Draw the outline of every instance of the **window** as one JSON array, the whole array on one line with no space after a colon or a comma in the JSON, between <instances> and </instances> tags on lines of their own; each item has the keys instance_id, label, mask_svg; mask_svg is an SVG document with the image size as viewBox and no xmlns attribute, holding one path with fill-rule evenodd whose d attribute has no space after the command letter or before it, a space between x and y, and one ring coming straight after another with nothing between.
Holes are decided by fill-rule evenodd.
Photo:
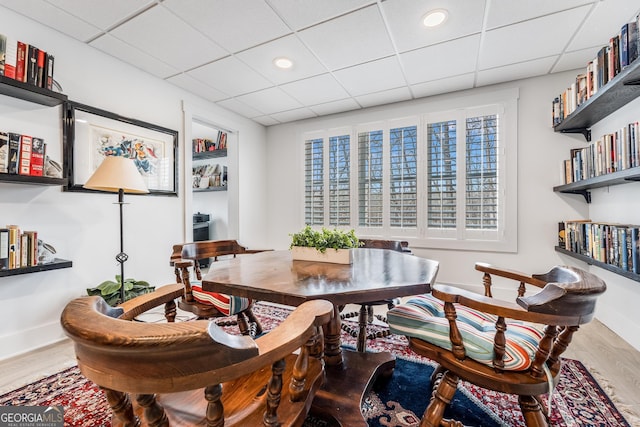
<instances>
[{"instance_id":1,"label":"window","mask_svg":"<svg viewBox=\"0 0 640 427\"><path fill-rule=\"evenodd\" d=\"M340 136L334 136L329 138L329 224L333 226L349 226L351 222L350 219L350 135L342 135Z\"/></svg>"},{"instance_id":2,"label":"window","mask_svg":"<svg viewBox=\"0 0 640 427\"><path fill-rule=\"evenodd\" d=\"M305 140L305 223L311 225L324 225L324 196L323 139L316 139Z\"/></svg>"},{"instance_id":3,"label":"window","mask_svg":"<svg viewBox=\"0 0 640 427\"><path fill-rule=\"evenodd\" d=\"M305 164L305 221L309 225L354 228L359 236L392 239L407 239L415 247L475 250L514 251L517 247L516 219L517 157L517 91L495 92L514 95L480 107L453 108L446 111L360 125L333 134L325 133L321 139L306 139ZM352 150L350 135L356 135L357 143ZM484 94L481 101L492 98Z\"/></svg>"},{"instance_id":4,"label":"window","mask_svg":"<svg viewBox=\"0 0 640 427\"><path fill-rule=\"evenodd\" d=\"M383 227L383 221L383 130L376 130L358 133L358 225L361 227Z\"/></svg>"}]
</instances>

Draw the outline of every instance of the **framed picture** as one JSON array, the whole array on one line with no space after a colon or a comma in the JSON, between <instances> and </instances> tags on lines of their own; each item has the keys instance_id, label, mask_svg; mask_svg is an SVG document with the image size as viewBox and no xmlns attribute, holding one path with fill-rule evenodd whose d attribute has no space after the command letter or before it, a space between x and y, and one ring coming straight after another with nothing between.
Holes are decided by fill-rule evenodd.
<instances>
[{"instance_id":1,"label":"framed picture","mask_svg":"<svg viewBox=\"0 0 640 427\"><path fill-rule=\"evenodd\" d=\"M63 114L64 118L63 133L65 144L65 167L69 181L64 191L78 191L95 192L96 190L84 189L84 184L107 156L120 156L132 159L145 182L151 195L177 196L178 182L178 132L160 126L134 119L123 117L107 111L69 101L64 104Z\"/></svg>"}]
</instances>

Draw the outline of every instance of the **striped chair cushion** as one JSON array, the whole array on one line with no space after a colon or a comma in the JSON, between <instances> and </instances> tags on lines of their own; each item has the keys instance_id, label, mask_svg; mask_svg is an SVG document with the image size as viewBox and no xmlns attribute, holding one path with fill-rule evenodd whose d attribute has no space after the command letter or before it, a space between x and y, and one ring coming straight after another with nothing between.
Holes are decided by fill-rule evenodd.
<instances>
[{"instance_id":1,"label":"striped chair cushion","mask_svg":"<svg viewBox=\"0 0 640 427\"><path fill-rule=\"evenodd\" d=\"M246 298L233 296L225 294L206 291L198 284L196 284L192 286L192 293L195 300L200 303L204 304L213 305L219 311L225 315L234 315L248 308L251 304L253 300Z\"/></svg>"},{"instance_id":2,"label":"striped chair cushion","mask_svg":"<svg viewBox=\"0 0 640 427\"><path fill-rule=\"evenodd\" d=\"M391 309L387 314L387 319L392 333L420 339L451 351L451 343L449 337L449 322L444 316L444 303L431 295L427 294L413 297L404 304ZM494 342L496 316L480 312L455 303L458 327L461 333L467 356L481 363L492 366L494 354L493 350ZM540 326L518 321L507 320L507 329L505 333L506 343L506 350L504 360L504 370L525 370L529 367L534 357L538 342L544 334Z\"/></svg>"}]
</instances>

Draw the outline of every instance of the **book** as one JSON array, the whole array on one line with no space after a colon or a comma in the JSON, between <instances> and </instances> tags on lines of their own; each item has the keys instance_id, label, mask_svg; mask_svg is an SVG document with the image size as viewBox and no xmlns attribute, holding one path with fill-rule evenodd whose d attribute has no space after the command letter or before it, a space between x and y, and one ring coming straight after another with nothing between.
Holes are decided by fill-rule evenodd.
<instances>
[{"instance_id":1,"label":"book","mask_svg":"<svg viewBox=\"0 0 640 427\"><path fill-rule=\"evenodd\" d=\"M18 268L19 264L20 248L20 239L19 241L20 230L17 225L7 225L7 229L9 230L9 244L8 253L9 265L9 269L13 269Z\"/></svg>"},{"instance_id":2,"label":"book","mask_svg":"<svg viewBox=\"0 0 640 427\"><path fill-rule=\"evenodd\" d=\"M18 41L17 44L17 53L16 72L15 79L22 82L26 82L27 70L28 45L24 42Z\"/></svg>"},{"instance_id":3,"label":"book","mask_svg":"<svg viewBox=\"0 0 640 427\"><path fill-rule=\"evenodd\" d=\"M628 24L628 60L629 64L636 60L638 56L638 43L639 39L638 28L638 20L634 20Z\"/></svg>"},{"instance_id":4,"label":"book","mask_svg":"<svg viewBox=\"0 0 640 427\"><path fill-rule=\"evenodd\" d=\"M29 175L31 170L30 166L31 160L32 141L32 137L27 135L22 135L21 138L20 147L19 168L18 173L21 175Z\"/></svg>"},{"instance_id":5,"label":"book","mask_svg":"<svg viewBox=\"0 0 640 427\"><path fill-rule=\"evenodd\" d=\"M46 52L42 50L38 50L37 54L36 73L36 80L35 84L39 87L44 87L45 78L46 58Z\"/></svg>"},{"instance_id":6,"label":"book","mask_svg":"<svg viewBox=\"0 0 640 427\"><path fill-rule=\"evenodd\" d=\"M29 251L28 236L23 233L19 235L20 243L20 255L19 268L25 268L29 266Z\"/></svg>"},{"instance_id":7,"label":"book","mask_svg":"<svg viewBox=\"0 0 640 427\"><path fill-rule=\"evenodd\" d=\"M35 176L43 176L44 165L44 161L46 149L46 144L42 138L33 137L32 140L31 156L30 169L30 175Z\"/></svg>"},{"instance_id":8,"label":"book","mask_svg":"<svg viewBox=\"0 0 640 427\"><path fill-rule=\"evenodd\" d=\"M28 47L26 59L25 63L26 69L26 83L34 85L37 85L37 61L39 49L33 45L29 45Z\"/></svg>"},{"instance_id":9,"label":"book","mask_svg":"<svg viewBox=\"0 0 640 427\"><path fill-rule=\"evenodd\" d=\"M47 54L46 61L45 83L44 86L47 89L52 90L53 86L54 61L54 56L50 54Z\"/></svg>"},{"instance_id":10,"label":"book","mask_svg":"<svg viewBox=\"0 0 640 427\"><path fill-rule=\"evenodd\" d=\"M636 227L631 227L631 238L632 246L631 244L632 256L632 271L638 275L640 272L640 262L639 258L640 252L638 249L639 241L638 242L639 236L639 229Z\"/></svg>"},{"instance_id":11,"label":"book","mask_svg":"<svg viewBox=\"0 0 640 427\"><path fill-rule=\"evenodd\" d=\"M34 266L38 265L38 258L37 231L24 231L23 234L27 236L27 244L28 248L27 255L28 259L27 266Z\"/></svg>"},{"instance_id":12,"label":"book","mask_svg":"<svg viewBox=\"0 0 640 427\"><path fill-rule=\"evenodd\" d=\"M15 79L16 75L17 51L17 41L11 37L0 34L0 75L3 75L9 78Z\"/></svg>"},{"instance_id":13,"label":"book","mask_svg":"<svg viewBox=\"0 0 640 427\"><path fill-rule=\"evenodd\" d=\"M0 173L8 173L9 159L9 143L8 134L4 132L0 132Z\"/></svg>"},{"instance_id":14,"label":"book","mask_svg":"<svg viewBox=\"0 0 640 427\"><path fill-rule=\"evenodd\" d=\"M0 270L5 270L9 269L9 230L6 228L0 228Z\"/></svg>"},{"instance_id":15,"label":"book","mask_svg":"<svg viewBox=\"0 0 640 427\"><path fill-rule=\"evenodd\" d=\"M8 173L13 174L18 174L19 162L20 149L21 135L14 133L9 133L9 162Z\"/></svg>"}]
</instances>

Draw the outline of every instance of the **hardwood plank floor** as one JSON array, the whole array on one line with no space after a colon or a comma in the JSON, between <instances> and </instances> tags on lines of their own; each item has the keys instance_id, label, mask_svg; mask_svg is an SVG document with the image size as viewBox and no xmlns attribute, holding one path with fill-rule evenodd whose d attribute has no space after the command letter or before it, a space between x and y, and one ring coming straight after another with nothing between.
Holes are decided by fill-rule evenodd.
<instances>
[{"instance_id":1,"label":"hardwood plank floor","mask_svg":"<svg viewBox=\"0 0 640 427\"><path fill-rule=\"evenodd\" d=\"M603 389L607 391L621 411L625 415L632 426L640 426L640 419L638 408L640 408L640 374L637 369L640 365L640 353L601 323L596 320L580 328L581 329L575 336L564 357L580 360L594 375ZM68 339L58 343L12 358L0 362L0 392L2 394L76 364L72 344Z\"/></svg>"}]
</instances>

